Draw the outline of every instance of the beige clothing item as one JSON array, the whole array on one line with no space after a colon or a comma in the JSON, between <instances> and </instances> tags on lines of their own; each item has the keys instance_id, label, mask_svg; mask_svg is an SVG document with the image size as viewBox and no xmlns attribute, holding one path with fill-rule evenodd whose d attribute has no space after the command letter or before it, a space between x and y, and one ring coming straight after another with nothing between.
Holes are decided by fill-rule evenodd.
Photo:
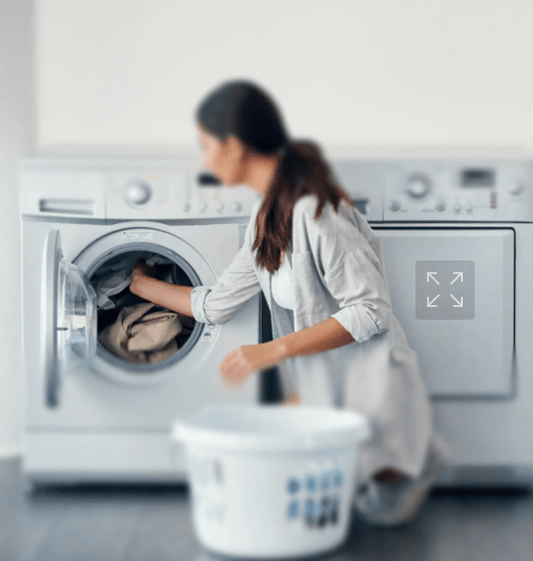
<instances>
[{"instance_id":1,"label":"beige clothing item","mask_svg":"<svg viewBox=\"0 0 533 561\"><path fill-rule=\"evenodd\" d=\"M162 310L148 313L156 305L148 301L139 304L122 308L115 322L104 329L99 336L99 342L109 351L131 362L144 363L158 362L169 357L179 349L175 337L181 332L182 324L176 312Z\"/></svg>"}]
</instances>

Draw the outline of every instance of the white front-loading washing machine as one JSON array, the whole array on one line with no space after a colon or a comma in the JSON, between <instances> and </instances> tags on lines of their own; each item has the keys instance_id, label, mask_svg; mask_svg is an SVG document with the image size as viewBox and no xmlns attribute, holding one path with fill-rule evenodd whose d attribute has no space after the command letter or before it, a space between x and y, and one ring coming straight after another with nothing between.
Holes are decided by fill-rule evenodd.
<instances>
[{"instance_id":1,"label":"white front-loading washing machine","mask_svg":"<svg viewBox=\"0 0 533 561\"><path fill-rule=\"evenodd\" d=\"M241 345L260 343L260 293L249 301L224 325L205 324L188 317L190 328L172 355L156 362L134 362L115 354L100 343L102 310L98 306L92 280L111 260L137 253L165 258L188 286L213 285L240 248L252 205L258 196L244 187L225 189L201 167L195 154L129 154L117 152L102 157L88 152L71 153L58 151L33 154L20 162L20 199L22 242L22 314L25 411L23 473L29 482L132 481L186 481L184 453L170 438L171 423L210 402L259 402L259 375L252 375L238 390L225 386L217 371L224 356Z\"/></svg>"}]
</instances>

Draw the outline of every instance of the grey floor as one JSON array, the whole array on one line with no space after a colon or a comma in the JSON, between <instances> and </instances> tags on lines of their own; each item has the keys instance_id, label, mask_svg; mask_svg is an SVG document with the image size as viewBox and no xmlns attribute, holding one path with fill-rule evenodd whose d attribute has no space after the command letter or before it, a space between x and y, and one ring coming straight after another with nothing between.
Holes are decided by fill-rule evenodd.
<instances>
[{"instance_id":1,"label":"grey floor","mask_svg":"<svg viewBox=\"0 0 533 561\"><path fill-rule=\"evenodd\" d=\"M195 539L189 507L187 489L183 487L125 487L95 486L61 487L42 486L33 488L25 486L21 476L19 459L0 460L0 561L212 561L218 561L222 558L204 551ZM436 490L429 498L417 520L407 527L395 529L374 528L354 516L347 542L335 552L314 559L337 561L359 560L402 561L533 561L533 496L526 491L468 492Z\"/></svg>"}]
</instances>

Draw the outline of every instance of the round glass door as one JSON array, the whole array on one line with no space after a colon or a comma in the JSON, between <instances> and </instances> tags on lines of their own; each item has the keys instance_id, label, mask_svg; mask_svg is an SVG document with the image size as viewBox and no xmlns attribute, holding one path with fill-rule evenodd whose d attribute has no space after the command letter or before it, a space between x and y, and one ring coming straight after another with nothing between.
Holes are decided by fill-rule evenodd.
<instances>
[{"instance_id":1,"label":"round glass door","mask_svg":"<svg viewBox=\"0 0 533 561\"><path fill-rule=\"evenodd\" d=\"M66 366L80 360L87 360L95 356L97 344L97 319L96 294L85 274L77 269L75 265L68 263L61 259L59 263L58 278L58 315L57 338L58 359Z\"/></svg>"}]
</instances>

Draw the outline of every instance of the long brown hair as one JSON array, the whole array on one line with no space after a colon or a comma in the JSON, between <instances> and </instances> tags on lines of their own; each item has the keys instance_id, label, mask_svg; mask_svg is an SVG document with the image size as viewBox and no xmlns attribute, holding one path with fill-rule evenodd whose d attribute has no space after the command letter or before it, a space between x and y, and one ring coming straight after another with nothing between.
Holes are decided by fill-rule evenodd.
<instances>
[{"instance_id":1,"label":"long brown hair","mask_svg":"<svg viewBox=\"0 0 533 561\"><path fill-rule=\"evenodd\" d=\"M251 149L262 155L274 155L281 152L281 159L271 185L264 197L256 219L256 235L252 248L256 250L256 264L272 273L276 272L280 265L281 256L291 244L293 207L301 196L314 193L318 201L315 213L315 220L319 219L326 203L331 202L336 212L342 200L353 207L349 196L340 186L317 143L307 140L291 141L285 129L281 115L270 96L256 85L247 81L233 81L222 84L203 101L197 111L197 122L210 133L222 140L233 134Z\"/></svg>"}]
</instances>

